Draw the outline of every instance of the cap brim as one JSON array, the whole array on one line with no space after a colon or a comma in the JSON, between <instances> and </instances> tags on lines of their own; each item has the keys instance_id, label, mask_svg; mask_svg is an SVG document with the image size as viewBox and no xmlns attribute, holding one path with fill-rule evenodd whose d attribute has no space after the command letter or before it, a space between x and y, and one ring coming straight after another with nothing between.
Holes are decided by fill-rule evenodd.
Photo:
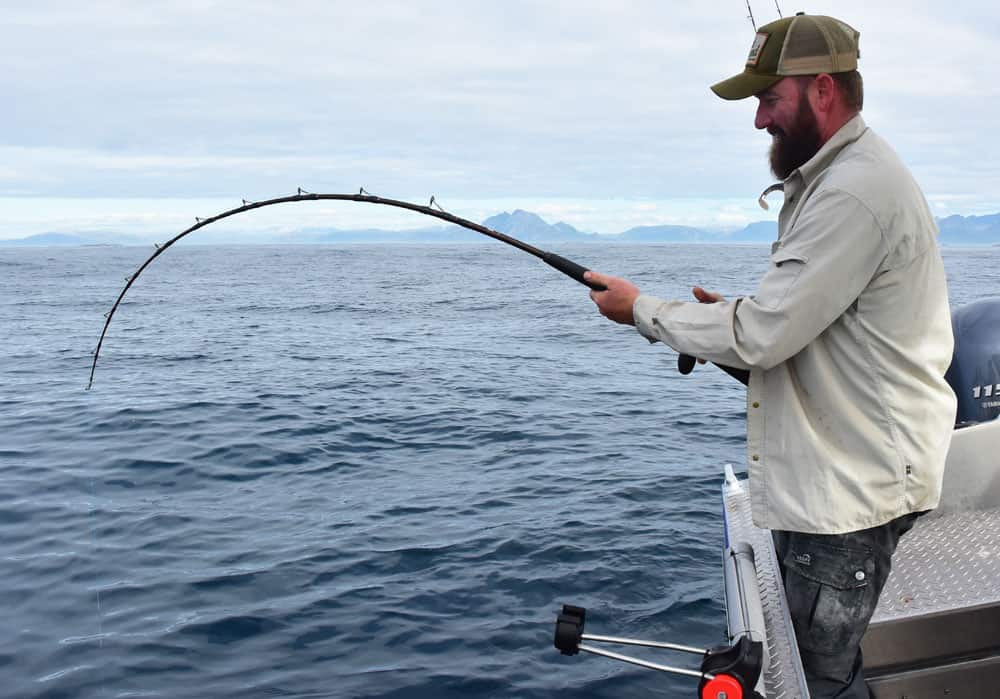
<instances>
[{"instance_id":1,"label":"cap brim","mask_svg":"<svg viewBox=\"0 0 1000 699\"><path fill-rule=\"evenodd\" d=\"M783 76L760 75L747 71L710 86L711 90L719 97L728 100L739 100L747 98L762 92L781 80Z\"/></svg>"}]
</instances>

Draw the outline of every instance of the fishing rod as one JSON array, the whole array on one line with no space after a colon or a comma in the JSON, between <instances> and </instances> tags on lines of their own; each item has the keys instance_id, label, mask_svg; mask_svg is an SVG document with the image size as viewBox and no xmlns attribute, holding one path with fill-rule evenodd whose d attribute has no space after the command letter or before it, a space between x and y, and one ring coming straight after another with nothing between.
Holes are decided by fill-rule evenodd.
<instances>
[{"instance_id":1,"label":"fishing rod","mask_svg":"<svg viewBox=\"0 0 1000 699\"><path fill-rule=\"evenodd\" d=\"M447 212L437 204L433 195L427 206L371 195L362 187L357 194L324 194L310 193L298 187L297 194L253 202L243 201L242 205L207 218L196 218L196 223L161 245L157 243L155 252L140 265L136 272L126 278L126 283L109 312L105 314L106 320L94 353L87 390L92 386L100 351L113 317L127 292L146 268L159 256L178 241L197 230L221 220L249 211L283 203L324 200L351 201L396 207L431 216L482 234L514 247L536 257L580 283L598 291L607 290L604 285L584 279L586 268L566 258L551 252L545 251L505 234ZM678 358L678 368L681 374L689 374L695 366L695 358L681 353Z\"/></svg>"}]
</instances>

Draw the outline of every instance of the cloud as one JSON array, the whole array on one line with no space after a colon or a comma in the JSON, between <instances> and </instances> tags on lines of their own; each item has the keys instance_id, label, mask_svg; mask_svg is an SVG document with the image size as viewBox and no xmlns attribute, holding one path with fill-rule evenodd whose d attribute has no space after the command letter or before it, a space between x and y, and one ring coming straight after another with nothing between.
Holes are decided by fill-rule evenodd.
<instances>
[{"instance_id":1,"label":"cloud","mask_svg":"<svg viewBox=\"0 0 1000 699\"><path fill-rule=\"evenodd\" d=\"M264 195L298 186L343 190L364 186L405 197L433 194L454 199L587 200L639 199L647 201L752 199L770 180L765 158L768 138L752 129L754 102L725 103L709 93L708 85L740 70L752 35L742 4L586 1L373 3L303 0L291 6L262 1L200 2L169 0L157 4L52 2L1 9L4 110L0 114L0 193L57 197L232 197ZM972 207L995 199L1000 146L993 135L1000 94L988 57L1000 51L1000 7L986 2L935 3L816 0L809 11L839 15L862 31L862 69L866 78L866 118L912 166L929 194L968 193ZM753 2L759 24L777 18L774 4Z\"/></svg>"}]
</instances>

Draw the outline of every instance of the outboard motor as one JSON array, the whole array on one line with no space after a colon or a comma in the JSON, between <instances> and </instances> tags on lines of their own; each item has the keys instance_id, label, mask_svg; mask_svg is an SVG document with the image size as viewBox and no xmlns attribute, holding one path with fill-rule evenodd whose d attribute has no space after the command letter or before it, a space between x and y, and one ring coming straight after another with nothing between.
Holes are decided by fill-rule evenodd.
<instances>
[{"instance_id":1,"label":"outboard motor","mask_svg":"<svg viewBox=\"0 0 1000 699\"><path fill-rule=\"evenodd\" d=\"M952 362L946 374L946 379L958 397L956 427L962 427L995 419L1000 413L1000 298L992 298L971 303L953 311L952 318L955 346Z\"/></svg>"}]
</instances>

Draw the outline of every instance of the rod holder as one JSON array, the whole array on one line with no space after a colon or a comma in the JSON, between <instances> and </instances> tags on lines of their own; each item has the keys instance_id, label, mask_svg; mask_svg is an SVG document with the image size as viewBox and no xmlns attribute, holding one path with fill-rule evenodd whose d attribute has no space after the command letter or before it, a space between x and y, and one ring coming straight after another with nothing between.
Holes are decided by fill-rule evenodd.
<instances>
[{"instance_id":1,"label":"rod holder","mask_svg":"<svg viewBox=\"0 0 1000 699\"><path fill-rule=\"evenodd\" d=\"M740 637L731 645L718 647L706 650L674 644L615 637L597 636L584 633L586 614L585 608L573 605L563 605L562 611L557 615L554 640L555 647L564 655L576 655L581 651L659 671L699 678L698 699L765 699L755 689L762 672L763 658L763 644L759 641L753 641L746 635ZM667 666L581 644L581 641L641 646L692 653L703 656L699 671Z\"/></svg>"},{"instance_id":2,"label":"rod holder","mask_svg":"<svg viewBox=\"0 0 1000 699\"><path fill-rule=\"evenodd\" d=\"M574 655L579 652L584 628L586 612L585 608L571 605L564 605L561 613L557 616L554 645L564 655Z\"/></svg>"}]
</instances>

